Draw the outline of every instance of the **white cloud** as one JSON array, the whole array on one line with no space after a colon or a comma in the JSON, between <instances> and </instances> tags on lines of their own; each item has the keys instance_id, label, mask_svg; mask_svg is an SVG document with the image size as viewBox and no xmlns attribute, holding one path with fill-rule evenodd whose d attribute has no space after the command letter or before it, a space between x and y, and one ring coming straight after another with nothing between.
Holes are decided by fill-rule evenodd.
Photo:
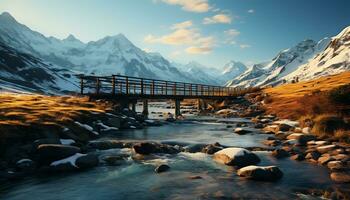
<instances>
[{"instance_id":1,"label":"white cloud","mask_svg":"<svg viewBox=\"0 0 350 200\"><path fill-rule=\"evenodd\" d=\"M193 46L186 48L186 50L185 51L190 54L207 54L211 52L212 50L212 48L210 47L198 47Z\"/></svg>"},{"instance_id":2,"label":"white cloud","mask_svg":"<svg viewBox=\"0 0 350 200\"><path fill-rule=\"evenodd\" d=\"M145 42L150 43L159 43L168 45L179 46L187 46L185 52L193 54L200 54L207 53L211 52L215 45L215 41L214 37L210 36L202 36L198 29L192 27L192 22L186 21L182 23L175 24L170 28L174 31L166 35L161 36L147 35L144 39Z\"/></svg>"},{"instance_id":3,"label":"white cloud","mask_svg":"<svg viewBox=\"0 0 350 200\"><path fill-rule=\"evenodd\" d=\"M234 29L230 29L223 32L225 33L225 34L229 36L234 37L238 36L240 33L238 30Z\"/></svg>"},{"instance_id":4,"label":"white cloud","mask_svg":"<svg viewBox=\"0 0 350 200\"><path fill-rule=\"evenodd\" d=\"M254 9L250 9L246 12L251 13L255 13L255 10Z\"/></svg>"},{"instance_id":5,"label":"white cloud","mask_svg":"<svg viewBox=\"0 0 350 200\"><path fill-rule=\"evenodd\" d=\"M192 12L196 12L200 13L207 12L211 9L211 7L208 2L208 0L161 0L164 2L171 5L177 5L181 6L183 10L189 11Z\"/></svg>"},{"instance_id":6,"label":"white cloud","mask_svg":"<svg viewBox=\"0 0 350 200\"><path fill-rule=\"evenodd\" d=\"M173 29L183 29L191 27L193 24L191 20L187 20L189 21L186 21L179 23L173 25L172 28Z\"/></svg>"},{"instance_id":7,"label":"white cloud","mask_svg":"<svg viewBox=\"0 0 350 200\"><path fill-rule=\"evenodd\" d=\"M250 48L251 46L252 45L244 44L240 44L240 46L239 44L240 48L245 49L246 48Z\"/></svg>"},{"instance_id":8,"label":"white cloud","mask_svg":"<svg viewBox=\"0 0 350 200\"><path fill-rule=\"evenodd\" d=\"M238 30L234 29L229 29L225 31L224 30L225 38L224 43L226 44L235 45L236 43L236 41L235 40L238 35L240 35L240 32Z\"/></svg>"},{"instance_id":9,"label":"white cloud","mask_svg":"<svg viewBox=\"0 0 350 200\"><path fill-rule=\"evenodd\" d=\"M232 20L230 16L225 14L217 14L212 17L208 17L204 18L203 23L204 24L215 24L217 23L230 24Z\"/></svg>"}]
</instances>

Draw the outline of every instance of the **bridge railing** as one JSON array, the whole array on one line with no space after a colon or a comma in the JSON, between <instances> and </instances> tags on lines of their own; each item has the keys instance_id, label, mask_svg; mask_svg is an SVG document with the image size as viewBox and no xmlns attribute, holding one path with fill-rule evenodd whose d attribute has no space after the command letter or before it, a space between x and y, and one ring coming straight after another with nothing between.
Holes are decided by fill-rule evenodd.
<instances>
[{"instance_id":1,"label":"bridge railing","mask_svg":"<svg viewBox=\"0 0 350 200\"><path fill-rule=\"evenodd\" d=\"M119 95L126 95L133 96L131 95L150 96L194 96L192 97L201 96L208 96L212 97L219 96L223 97L228 96L239 96L248 92L251 88L246 89L240 88L234 88L218 86L180 82L169 81L134 77L129 76L117 75L110 76L80 76L80 82L81 94L87 94L100 95L104 94Z\"/></svg>"}]
</instances>

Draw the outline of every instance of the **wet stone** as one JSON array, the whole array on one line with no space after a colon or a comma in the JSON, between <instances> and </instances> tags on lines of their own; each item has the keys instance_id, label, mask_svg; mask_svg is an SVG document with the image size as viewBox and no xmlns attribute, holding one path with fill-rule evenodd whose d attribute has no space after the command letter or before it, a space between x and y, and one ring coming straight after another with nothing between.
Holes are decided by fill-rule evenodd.
<instances>
[{"instance_id":1,"label":"wet stone","mask_svg":"<svg viewBox=\"0 0 350 200\"><path fill-rule=\"evenodd\" d=\"M160 165L155 168L155 172L158 173L160 173L168 171L170 168L169 166L165 164L162 164Z\"/></svg>"}]
</instances>

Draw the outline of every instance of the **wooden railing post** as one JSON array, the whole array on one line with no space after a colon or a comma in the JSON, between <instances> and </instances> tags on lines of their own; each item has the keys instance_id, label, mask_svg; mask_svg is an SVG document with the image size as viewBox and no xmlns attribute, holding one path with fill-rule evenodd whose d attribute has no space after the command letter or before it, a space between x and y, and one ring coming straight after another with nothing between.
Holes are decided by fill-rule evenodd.
<instances>
[{"instance_id":1,"label":"wooden railing post","mask_svg":"<svg viewBox=\"0 0 350 200\"><path fill-rule=\"evenodd\" d=\"M115 75L112 75L112 94L115 95L115 83L116 85L115 80Z\"/></svg>"},{"instance_id":2,"label":"wooden railing post","mask_svg":"<svg viewBox=\"0 0 350 200\"><path fill-rule=\"evenodd\" d=\"M80 92L82 96L84 93L84 77L82 76L79 78L81 79L80 82L80 86L81 92Z\"/></svg>"},{"instance_id":3,"label":"wooden railing post","mask_svg":"<svg viewBox=\"0 0 350 200\"><path fill-rule=\"evenodd\" d=\"M141 95L145 94L144 93L144 82L142 78L141 79Z\"/></svg>"},{"instance_id":4,"label":"wooden railing post","mask_svg":"<svg viewBox=\"0 0 350 200\"><path fill-rule=\"evenodd\" d=\"M165 85L165 95L169 94L168 93L168 82L166 80Z\"/></svg>"},{"instance_id":5,"label":"wooden railing post","mask_svg":"<svg viewBox=\"0 0 350 200\"><path fill-rule=\"evenodd\" d=\"M99 94L100 92L100 81L98 77L97 76L96 83L96 94Z\"/></svg>"},{"instance_id":6,"label":"wooden railing post","mask_svg":"<svg viewBox=\"0 0 350 200\"><path fill-rule=\"evenodd\" d=\"M173 94L176 95L177 93L177 86L175 81L174 85L174 89Z\"/></svg>"},{"instance_id":7,"label":"wooden railing post","mask_svg":"<svg viewBox=\"0 0 350 200\"><path fill-rule=\"evenodd\" d=\"M155 82L156 81L152 80L152 90L151 88L152 92L152 95L155 95Z\"/></svg>"},{"instance_id":8,"label":"wooden railing post","mask_svg":"<svg viewBox=\"0 0 350 200\"><path fill-rule=\"evenodd\" d=\"M183 94L185 97L186 93L186 83L184 83L183 86Z\"/></svg>"},{"instance_id":9,"label":"wooden railing post","mask_svg":"<svg viewBox=\"0 0 350 200\"><path fill-rule=\"evenodd\" d=\"M190 84L190 96L192 96L192 84Z\"/></svg>"},{"instance_id":10,"label":"wooden railing post","mask_svg":"<svg viewBox=\"0 0 350 200\"><path fill-rule=\"evenodd\" d=\"M129 81L127 76L126 78L126 93L128 96L129 92Z\"/></svg>"}]
</instances>

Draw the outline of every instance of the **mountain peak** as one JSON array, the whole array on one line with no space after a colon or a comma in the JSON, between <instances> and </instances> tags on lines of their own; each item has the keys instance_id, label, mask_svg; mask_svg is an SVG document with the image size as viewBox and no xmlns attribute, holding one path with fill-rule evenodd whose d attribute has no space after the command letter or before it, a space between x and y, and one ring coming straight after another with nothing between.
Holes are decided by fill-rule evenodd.
<instances>
[{"instance_id":1,"label":"mountain peak","mask_svg":"<svg viewBox=\"0 0 350 200\"><path fill-rule=\"evenodd\" d=\"M14 22L17 22L15 18L8 12L4 12L0 15L0 19L3 20Z\"/></svg>"},{"instance_id":2,"label":"mountain peak","mask_svg":"<svg viewBox=\"0 0 350 200\"><path fill-rule=\"evenodd\" d=\"M74 35L70 34L69 35L66 39L65 37L65 40L77 40L77 39Z\"/></svg>"}]
</instances>

